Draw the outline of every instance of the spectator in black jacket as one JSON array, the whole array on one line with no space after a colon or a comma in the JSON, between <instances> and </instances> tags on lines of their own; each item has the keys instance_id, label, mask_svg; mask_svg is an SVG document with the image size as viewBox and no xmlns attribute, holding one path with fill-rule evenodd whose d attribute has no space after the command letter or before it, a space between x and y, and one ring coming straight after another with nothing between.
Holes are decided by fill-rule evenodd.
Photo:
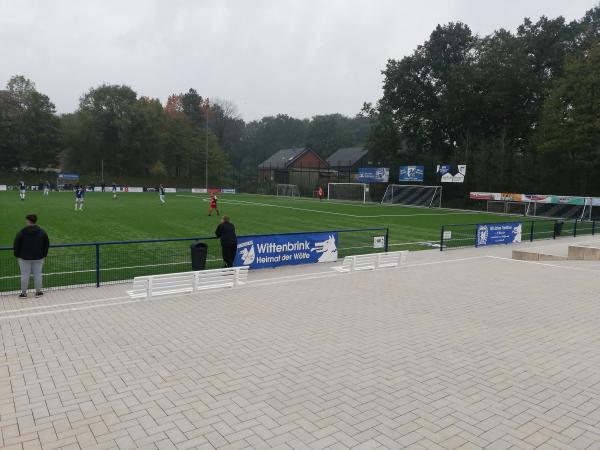
<instances>
[{"instance_id":1,"label":"spectator in black jacket","mask_svg":"<svg viewBox=\"0 0 600 450\"><path fill-rule=\"evenodd\" d=\"M237 237L235 231L235 226L230 221L229 216L224 215L221 222L216 229L215 234L220 240L222 249L222 256L225 263L225 267L233 267L237 249Z\"/></svg>"},{"instance_id":2,"label":"spectator in black jacket","mask_svg":"<svg viewBox=\"0 0 600 450\"><path fill-rule=\"evenodd\" d=\"M43 295L42 290L42 271L44 260L48 254L49 244L49 239L47 233L37 225L37 215L31 214L26 216L26 226L18 232L15 238L13 247L14 251L14 256L18 258L21 274L21 293L18 298L27 298L27 292L30 275L33 274L35 291L35 296L39 297Z\"/></svg>"}]
</instances>

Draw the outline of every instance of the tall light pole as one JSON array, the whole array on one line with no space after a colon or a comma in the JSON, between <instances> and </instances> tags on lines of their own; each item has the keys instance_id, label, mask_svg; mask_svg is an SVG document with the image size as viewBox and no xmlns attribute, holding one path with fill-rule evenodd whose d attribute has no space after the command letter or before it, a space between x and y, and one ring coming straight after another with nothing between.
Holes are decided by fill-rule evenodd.
<instances>
[{"instance_id":1,"label":"tall light pole","mask_svg":"<svg viewBox=\"0 0 600 450\"><path fill-rule=\"evenodd\" d=\"M208 183L208 130L209 105L209 100L207 97L205 104L206 127L206 137L205 142L206 146L205 157L205 186L207 191L207 193L209 188Z\"/></svg>"}]
</instances>

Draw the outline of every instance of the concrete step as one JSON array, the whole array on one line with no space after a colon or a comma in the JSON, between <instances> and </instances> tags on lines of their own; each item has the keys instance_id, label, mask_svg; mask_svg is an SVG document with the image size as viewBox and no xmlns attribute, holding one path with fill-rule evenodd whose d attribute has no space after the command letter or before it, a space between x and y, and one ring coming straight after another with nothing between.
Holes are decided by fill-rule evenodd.
<instances>
[{"instance_id":1,"label":"concrete step","mask_svg":"<svg viewBox=\"0 0 600 450\"><path fill-rule=\"evenodd\" d=\"M554 255L533 250L512 250L512 259L516 260L529 261L562 261L567 260L567 256L558 255Z\"/></svg>"},{"instance_id":2,"label":"concrete step","mask_svg":"<svg viewBox=\"0 0 600 450\"><path fill-rule=\"evenodd\" d=\"M568 247L568 260L585 260L600 261L600 248L585 246L572 245Z\"/></svg>"}]
</instances>

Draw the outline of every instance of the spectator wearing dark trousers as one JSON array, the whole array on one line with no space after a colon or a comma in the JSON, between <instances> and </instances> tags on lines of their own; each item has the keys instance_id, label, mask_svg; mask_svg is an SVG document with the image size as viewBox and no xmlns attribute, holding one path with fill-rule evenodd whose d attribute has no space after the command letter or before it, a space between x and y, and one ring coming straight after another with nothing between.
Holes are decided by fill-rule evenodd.
<instances>
[{"instance_id":1,"label":"spectator wearing dark trousers","mask_svg":"<svg viewBox=\"0 0 600 450\"><path fill-rule=\"evenodd\" d=\"M48 254L49 244L49 239L47 233L37 225L37 215L31 214L26 216L26 226L19 231L15 238L13 247L14 255L18 260L21 273L21 291L20 298L26 298L30 275L33 274L36 297L42 296L42 271L44 260Z\"/></svg>"},{"instance_id":2,"label":"spectator wearing dark trousers","mask_svg":"<svg viewBox=\"0 0 600 450\"><path fill-rule=\"evenodd\" d=\"M225 263L225 267L233 267L237 249L237 237L235 231L235 226L230 221L229 216L224 215L221 222L216 229L215 234L220 240L222 251L222 256Z\"/></svg>"}]
</instances>

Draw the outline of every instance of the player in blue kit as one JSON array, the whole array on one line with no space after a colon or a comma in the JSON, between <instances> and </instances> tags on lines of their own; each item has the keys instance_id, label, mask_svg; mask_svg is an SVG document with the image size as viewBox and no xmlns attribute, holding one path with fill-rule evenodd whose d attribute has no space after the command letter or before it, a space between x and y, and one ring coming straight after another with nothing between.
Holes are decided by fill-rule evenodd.
<instances>
[{"instance_id":1,"label":"player in blue kit","mask_svg":"<svg viewBox=\"0 0 600 450\"><path fill-rule=\"evenodd\" d=\"M78 186L76 190L75 191L75 210L77 211L78 209L82 211L83 209L84 200L85 192L85 188L82 186Z\"/></svg>"},{"instance_id":2,"label":"player in blue kit","mask_svg":"<svg viewBox=\"0 0 600 450\"><path fill-rule=\"evenodd\" d=\"M165 199L165 190L162 184L160 184L159 189L159 197L162 205L163 204L164 204L166 200Z\"/></svg>"},{"instance_id":3,"label":"player in blue kit","mask_svg":"<svg viewBox=\"0 0 600 450\"><path fill-rule=\"evenodd\" d=\"M22 180L20 180L19 183L19 190L20 200L23 201L25 200L26 188L25 182Z\"/></svg>"},{"instance_id":4,"label":"player in blue kit","mask_svg":"<svg viewBox=\"0 0 600 450\"><path fill-rule=\"evenodd\" d=\"M113 199L116 199L117 197L117 188L116 183L113 182L112 185L112 189Z\"/></svg>"}]
</instances>

